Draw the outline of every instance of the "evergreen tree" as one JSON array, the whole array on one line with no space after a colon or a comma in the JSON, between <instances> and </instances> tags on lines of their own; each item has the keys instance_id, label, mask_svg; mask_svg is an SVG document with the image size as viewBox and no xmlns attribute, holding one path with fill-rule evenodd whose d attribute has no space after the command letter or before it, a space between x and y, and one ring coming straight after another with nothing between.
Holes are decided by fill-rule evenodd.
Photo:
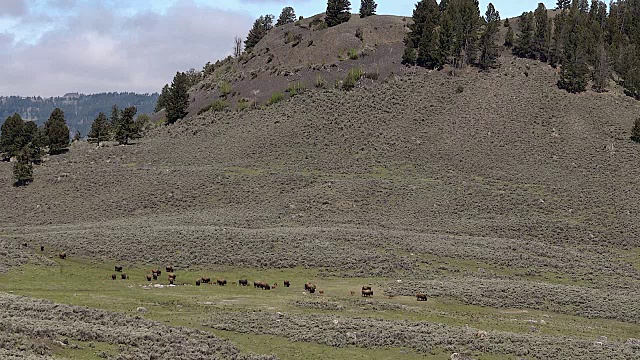
<instances>
[{"instance_id":1,"label":"evergreen tree","mask_svg":"<svg viewBox=\"0 0 640 360\"><path fill-rule=\"evenodd\" d=\"M252 28L249 33L245 42L245 51L250 52L267 33L267 32L273 28L273 15L264 15L255 20Z\"/></svg>"},{"instance_id":2,"label":"evergreen tree","mask_svg":"<svg viewBox=\"0 0 640 360\"><path fill-rule=\"evenodd\" d=\"M524 12L519 18L520 35L518 39L517 43L513 50L514 54L521 57L527 58L531 58L534 56L533 45L533 14L530 12Z\"/></svg>"},{"instance_id":3,"label":"evergreen tree","mask_svg":"<svg viewBox=\"0 0 640 360\"><path fill-rule=\"evenodd\" d=\"M27 145L28 144L32 142L37 136L39 130L35 122L31 121L27 121L24 123L23 132L23 144Z\"/></svg>"},{"instance_id":4,"label":"evergreen tree","mask_svg":"<svg viewBox=\"0 0 640 360\"><path fill-rule=\"evenodd\" d=\"M509 26L507 30L507 32L505 36L504 46L508 48L512 48L513 47L514 39L514 34L513 30L511 26Z\"/></svg>"},{"instance_id":5,"label":"evergreen tree","mask_svg":"<svg viewBox=\"0 0 640 360\"><path fill-rule=\"evenodd\" d=\"M564 34L563 29L565 16L564 11L563 13L557 14L552 21L553 27L553 34L551 44L549 60L549 64L555 68L562 58L562 46L564 38Z\"/></svg>"},{"instance_id":6,"label":"evergreen tree","mask_svg":"<svg viewBox=\"0 0 640 360\"><path fill-rule=\"evenodd\" d=\"M170 125L183 118L188 114L187 109L189 104L189 100L187 83L187 79L185 73L177 72L171 85L169 96L166 103L167 121Z\"/></svg>"},{"instance_id":7,"label":"evergreen tree","mask_svg":"<svg viewBox=\"0 0 640 360\"><path fill-rule=\"evenodd\" d=\"M361 0L360 15L361 18L366 18L364 17L372 16L376 14L377 5L375 1L373 0Z\"/></svg>"},{"instance_id":8,"label":"evergreen tree","mask_svg":"<svg viewBox=\"0 0 640 360\"><path fill-rule=\"evenodd\" d=\"M277 27L285 25L290 23L294 23L296 20L296 15L294 10L293 7L284 7L277 21L275 26Z\"/></svg>"},{"instance_id":9,"label":"evergreen tree","mask_svg":"<svg viewBox=\"0 0 640 360\"><path fill-rule=\"evenodd\" d=\"M63 111L56 107L44 125L45 134L48 141L49 153L52 154L58 154L64 152L67 148L69 144L70 132L65 120Z\"/></svg>"},{"instance_id":10,"label":"evergreen tree","mask_svg":"<svg viewBox=\"0 0 640 360\"><path fill-rule=\"evenodd\" d=\"M436 0L420 0L415 6L413 13L413 24L409 25L410 30L409 37L414 45L419 45L423 37L425 28L435 29L439 20L440 12Z\"/></svg>"},{"instance_id":11,"label":"evergreen tree","mask_svg":"<svg viewBox=\"0 0 640 360\"><path fill-rule=\"evenodd\" d=\"M454 58L454 66L461 67L471 63L475 58L477 43L477 37L481 22L479 4L478 0L450 0L448 4L446 12L450 18L452 26L451 46L451 53Z\"/></svg>"},{"instance_id":12,"label":"evergreen tree","mask_svg":"<svg viewBox=\"0 0 640 360\"><path fill-rule=\"evenodd\" d=\"M632 129L631 139L635 141L640 143L640 117L637 119L636 120L634 126Z\"/></svg>"},{"instance_id":13,"label":"evergreen tree","mask_svg":"<svg viewBox=\"0 0 640 360\"><path fill-rule=\"evenodd\" d=\"M540 3L534 13L535 25L535 29L533 41L533 51L536 58L543 62L547 62L549 55L549 26L547 10L543 3Z\"/></svg>"},{"instance_id":14,"label":"evergreen tree","mask_svg":"<svg viewBox=\"0 0 640 360\"><path fill-rule=\"evenodd\" d=\"M350 9L351 4L349 0L328 0L326 12L326 16L325 21L328 27L335 26L345 22L348 22L351 16Z\"/></svg>"},{"instance_id":15,"label":"evergreen tree","mask_svg":"<svg viewBox=\"0 0 640 360\"><path fill-rule=\"evenodd\" d=\"M480 40L480 59L479 64L482 69L488 69L495 66L496 60L498 56L498 47L496 46L497 36L499 31L500 17L499 13L495 8L492 3L489 3L485 15L485 27Z\"/></svg>"},{"instance_id":16,"label":"evergreen tree","mask_svg":"<svg viewBox=\"0 0 640 360\"><path fill-rule=\"evenodd\" d=\"M580 8L574 4L565 24L565 30L566 34L563 46L563 55L561 73L558 82L558 87L572 93L576 93L585 91L588 80L588 69L585 39L584 38L585 30L581 23L583 23Z\"/></svg>"},{"instance_id":17,"label":"evergreen tree","mask_svg":"<svg viewBox=\"0 0 640 360\"><path fill-rule=\"evenodd\" d=\"M416 63L416 55L413 43L410 39L406 39L405 50L402 59L402 64L409 65L415 65Z\"/></svg>"},{"instance_id":18,"label":"evergreen tree","mask_svg":"<svg viewBox=\"0 0 640 360\"><path fill-rule=\"evenodd\" d=\"M97 142L99 147L100 143L109 139L108 122L106 115L103 113L101 111L94 121L91 127L91 130L88 136L91 142Z\"/></svg>"},{"instance_id":19,"label":"evergreen tree","mask_svg":"<svg viewBox=\"0 0 640 360\"><path fill-rule=\"evenodd\" d=\"M37 129L32 140L28 145L29 154L32 163L40 163L45 151L44 150L47 145L47 140L45 132L44 127L41 127Z\"/></svg>"},{"instance_id":20,"label":"evergreen tree","mask_svg":"<svg viewBox=\"0 0 640 360\"><path fill-rule=\"evenodd\" d=\"M557 8L560 10L565 10L569 8L571 4L571 0L557 0Z\"/></svg>"},{"instance_id":21,"label":"evergreen tree","mask_svg":"<svg viewBox=\"0 0 640 360\"><path fill-rule=\"evenodd\" d=\"M158 112L162 110L166 107L166 103L169 96L169 86L167 83L163 88L158 98L156 106L154 112Z\"/></svg>"},{"instance_id":22,"label":"evergreen tree","mask_svg":"<svg viewBox=\"0 0 640 360\"><path fill-rule=\"evenodd\" d=\"M111 114L109 120L109 122L107 128L107 133L111 133L115 130L116 126L116 125L119 121L121 116L121 111L119 110L117 105L113 105L111 110Z\"/></svg>"},{"instance_id":23,"label":"evergreen tree","mask_svg":"<svg viewBox=\"0 0 640 360\"><path fill-rule=\"evenodd\" d=\"M33 181L33 168L30 156L27 147L24 147L16 156L17 160L14 164L13 173L15 181L14 186L25 186Z\"/></svg>"},{"instance_id":24,"label":"evergreen tree","mask_svg":"<svg viewBox=\"0 0 640 360\"><path fill-rule=\"evenodd\" d=\"M438 48L439 41L438 40L438 34L435 28L434 24L427 24L423 29L423 34L420 40L418 48L418 54L416 60L416 64L419 66L426 67L432 69L440 67L442 59L441 59Z\"/></svg>"},{"instance_id":25,"label":"evergreen tree","mask_svg":"<svg viewBox=\"0 0 640 360\"><path fill-rule=\"evenodd\" d=\"M115 140L120 144L127 144L130 139L137 137L135 126L134 118L136 114L137 110L135 107L128 107L122 111L122 114L115 128Z\"/></svg>"},{"instance_id":26,"label":"evergreen tree","mask_svg":"<svg viewBox=\"0 0 640 360\"><path fill-rule=\"evenodd\" d=\"M16 113L15 114L7 118L0 129L1 132L0 137L0 152L4 153L6 157L10 158L18 155L18 153L26 143L24 137L24 130L25 124L20 115Z\"/></svg>"}]
</instances>

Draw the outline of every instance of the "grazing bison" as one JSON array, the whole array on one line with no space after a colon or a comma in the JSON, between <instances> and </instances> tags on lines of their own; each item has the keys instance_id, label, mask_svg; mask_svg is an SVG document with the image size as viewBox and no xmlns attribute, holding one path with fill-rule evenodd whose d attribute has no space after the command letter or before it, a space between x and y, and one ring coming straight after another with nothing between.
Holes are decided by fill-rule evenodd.
<instances>
[{"instance_id":1,"label":"grazing bison","mask_svg":"<svg viewBox=\"0 0 640 360\"><path fill-rule=\"evenodd\" d=\"M369 297L373 296L373 290L364 290L363 288L362 292L362 296L365 297Z\"/></svg>"},{"instance_id":2,"label":"grazing bison","mask_svg":"<svg viewBox=\"0 0 640 360\"><path fill-rule=\"evenodd\" d=\"M41 252L44 252L44 246L41 246L40 248Z\"/></svg>"},{"instance_id":3,"label":"grazing bison","mask_svg":"<svg viewBox=\"0 0 640 360\"><path fill-rule=\"evenodd\" d=\"M290 288L290 281L286 280L284 282L284 286L288 288L289 286Z\"/></svg>"},{"instance_id":4,"label":"grazing bison","mask_svg":"<svg viewBox=\"0 0 640 360\"><path fill-rule=\"evenodd\" d=\"M123 266L120 266L116 265L115 267L115 271L118 272L122 272L123 270Z\"/></svg>"},{"instance_id":5,"label":"grazing bison","mask_svg":"<svg viewBox=\"0 0 640 360\"><path fill-rule=\"evenodd\" d=\"M158 278L158 274L155 272L152 273L153 280L157 280Z\"/></svg>"},{"instance_id":6,"label":"grazing bison","mask_svg":"<svg viewBox=\"0 0 640 360\"><path fill-rule=\"evenodd\" d=\"M372 287L370 286L363 286L362 289L363 291L368 290L372 290Z\"/></svg>"},{"instance_id":7,"label":"grazing bison","mask_svg":"<svg viewBox=\"0 0 640 360\"><path fill-rule=\"evenodd\" d=\"M355 295L355 291L350 291L350 295L353 296Z\"/></svg>"},{"instance_id":8,"label":"grazing bison","mask_svg":"<svg viewBox=\"0 0 640 360\"><path fill-rule=\"evenodd\" d=\"M208 277L203 277L200 279L201 283L205 284L209 284L211 281L212 280Z\"/></svg>"},{"instance_id":9,"label":"grazing bison","mask_svg":"<svg viewBox=\"0 0 640 360\"><path fill-rule=\"evenodd\" d=\"M128 275L126 273L122 273L121 275L121 279L123 280L127 280L128 279Z\"/></svg>"},{"instance_id":10,"label":"grazing bison","mask_svg":"<svg viewBox=\"0 0 640 360\"><path fill-rule=\"evenodd\" d=\"M311 283L305 283L305 290L309 292L310 293L315 293L316 289L316 285L315 285Z\"/></svg>"},{"instance_id":11,"label":"grazing bison","mask_svg":"<svg viewBox=\"0 0 640 360\"><path fill-rule=\"evenodd\" d=\"M320 290L319 293L320 295L324 295L324 291L322 290Z\"/></svg>"},{"instance_id":12,"label":"grazing bison","mask_svg":"<svg viewBox=\"0 0 640 360\"><path fill-rule=\"evenodd\" d=\"M154 273L158 275L158 276L161 275L161 270L159 269L153 269L152 268L151 273Z\"/></svg>"},{"instance_id":13,"label":"grazing bison","mask_svg":"<svg viewBox=\"0 0 640 360\"><path fill-rule=\"evenodd\" d=\"M200 280L196 280L195 284L197 285L195 286L200 286L201 285L201 281Z\"/></svg>"},{"instance_id":14,"label":"grazing bison","mask_svg":"<svg viewBox=\"0 0 640 360\"><path fill-rule=\"evenodd\" d=\"M271 290L271 286L269 284L265 283L263 283L263 289L266 290Z\"/></svg>"},{"instance_id":15,"label":"grazing bison","mask_svg":"<svg viewBox=\"0 0 640 360\"><path fill-rule=\"evenodd\" d=\"M428 298L427 294L421 293L417 293L419 294L416 294L417 301L427 301L428 299Z\"/></svg>"},{"instance_id":16,"label":"grazing bison","mask_svg":"<svg viewBox=\"0 0 640 360\"><path fill-rule=\"evenodd\" d=\"M176 274L174 274L170 273L169 275L168 273L168 279L174 280L175 282L176 278Z\"/></svg>"},{"instance_id":17,"label":"grazing bison","mask_svg":"<svg viewBox=\"0 0 640 360\"><path fill-rule=\"evenodd\" d=\"M174 284L174 279L173 278L169 278L169 284L172 285Z\"/></svg>"},{"instance_id":18,"label":"grazing bison","mask_svg":"<svg viewBox=\"0 0 640 360\"><path fill-rule=\"evenodd\" d=\"M217 279L216 281L219 286L223 286L227 285L227 280L223 279Z\"/></svg>"},{"instance_id":19,"label":"grazing bison","mask_svg":"<svg viewBox=\"0 0 640 360\"><path fill-rule=\"evenodd\" d=\"M240 279L238 282L239 285L242 286L248 286L248 280L246 279Z\"/></svg>"},{"instance_id":20,"label":"grazing bison","mask_svg":"<svg viewBox=\"0 0 640 360\"><path fill-rule=\"evenodd\" d=\"M116 280L117 278L116 274L112 274L111 276L112 280Z\"/></svg>"},{"instance_id":21,"label":"grazing bison","mask_svg":"<svg viewBox=\"0 0 640 360\"><path fill-rule=\"evenodd\" d=\"M150 275L146 275L146 277L147 281L151 281L152 280L152 276Z\"/></svg>"},{"instance_id":22,"label":"grazing bison","mask_svg":"<svg viewBox=\"0 0 640 360\"><path fill-rule=\"evenodd\" d=\"M66 255L67 256L65 252L63 252L59 254L59 258L62 259L66 259Z\"/></svg>"},{"instance_id":23,"label":"grazing bison","mask_svg":"<svg viewBox=\"0 0 640 360\"><path fill-rule=\"evenodd\" d=\"M166 272L170 273L174 272L174 270L173 266L166 266Z\"/></svg>"}]
</instances>

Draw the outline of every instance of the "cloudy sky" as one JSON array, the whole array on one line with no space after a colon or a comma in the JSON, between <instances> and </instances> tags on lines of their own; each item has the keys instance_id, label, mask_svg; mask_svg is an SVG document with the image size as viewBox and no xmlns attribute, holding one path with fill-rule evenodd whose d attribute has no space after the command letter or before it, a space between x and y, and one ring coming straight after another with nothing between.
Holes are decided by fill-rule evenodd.
<instances>
[{"instance_id":1,"label":"cloudy sky","mask_svg":"<svg viewBox=\"0 0 640 360\"><path fill-rule=\"evenodd\" d=\"M254 19L261 14L270 13L277 15L284 6L293 6L298 14L306 17L325 11L325 0L0 0L0 95L43 96L57 96L69 92L90 93L112 91L154 92L170 81L177 70L200 69L208 61L214 61L230 54L234 35L245 37ZM503 16L515 16L526 10L534 10L539 0L495 0L494 4ZM411 15L416 0L378 0L378 14ZM351 0L355 12L359 7L359 1ZM481 11L486 8L487 0L481 0ZM550 9L556 1L545 1Z\"/></svg>"}]
</instances>

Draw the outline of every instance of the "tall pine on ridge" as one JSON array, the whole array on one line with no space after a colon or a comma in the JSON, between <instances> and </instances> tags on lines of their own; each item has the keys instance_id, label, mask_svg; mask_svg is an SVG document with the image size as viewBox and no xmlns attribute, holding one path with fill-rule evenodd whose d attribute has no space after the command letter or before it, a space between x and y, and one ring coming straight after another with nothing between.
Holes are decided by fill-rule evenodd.
<instances>
[{"instance_id":1,"label":"tall pine on ridge","mask_svg":"<svg viewBox=\"0 0 640 360\"><path fill-rule=\"evenodd\" d=\"M351 11L351 4L349 0L328 0L326 12L326 16L325 21L328 27L335 26L345 22L348 22L351 16L350 9Z\"/></svg>"},{"instance_id":2,"label":"tall pine on ridge","mask_svg":"<svg viewBox=\"0 0 640 360\"><path fill-rule=\"evenodd\" d=\"M479 63L481 68L485 70L494 67L498 56L498 47L496 44L500 23L500 15L491 2L489 3L484 17L485 23L485 27L480 40L480 56Z\"/></svg>"},{"instance_id":3,"label":"tall pine on ridge","mask_svg":"<svg viewBox=\"0 0 640 360\"><path fill-rule=\"evenodd\" d=\"M52 113L48 120L44 123L44 128L47 139L50 154L58 154L64 152L68 147L70 139L70 132L65 120L63 111L57 107Z\"/></svg>"},{"instance_id":4,"label":"tall pine on ridge","mask_svg":"<svg viewBox=\"0 0 640 360\"><path fill-rule=\"evenodd\" d=\"M181 72L177 72L172 82L169 93L169 96L166 103L167 121L168 124L172 124L179 120L184 118L188 114L186 110L187 110L189 104L188 87L188 80L186 74Z\"/></svg>"},{"instance_id":5,"label":"tall pine on ridge","mask_svg":"<svg viewBox=\"0 0 640 360\"><path fill-rule=\"evenodd\" d=\"M375 1L376 0L361 0L360 15L361 18L372 16L376 14L377 5Z\"/></svg>"}]
</instances>

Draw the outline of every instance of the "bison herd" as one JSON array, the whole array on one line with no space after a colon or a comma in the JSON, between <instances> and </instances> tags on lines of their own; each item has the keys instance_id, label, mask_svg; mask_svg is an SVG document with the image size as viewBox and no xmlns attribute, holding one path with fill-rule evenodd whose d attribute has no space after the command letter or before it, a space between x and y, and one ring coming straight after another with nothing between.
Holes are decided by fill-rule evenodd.
<instances>
[{"instance_id":1,"label":"bison herd","mask_svg":"<svg viewBox=\"0 0 640 360\"><path fill-rule=\"evenodd\" d=\"M254 288L265 290L277 289L278 283L270 284L259 281L254 281L253 284ZM165 268L169 284L173 285L176 280L176 275L173 266L166 266ZM150 273L145 276L147 281L157 280L162 273L161 269L152 269ZM361 290L362 297L372 297L374 294L373 290L371 286L363 286ZM121 280L128 280L129 276L123 272L123 266L119 265L115 265L114 271L120 273ZM316 285L308 282L304 284L304 291L314 294L317 289ZM208 284L212 283L210 277L202 277L194 282L196 286L201 286L201 284ZM249 286L249 281L245 278L232 283L236 285L245 287ZM417 293L416 296L417 301L428 301L428 295L424 293ZM228 282L226 279L218 278L215 283L220 286L226 286ZM292 285L289 280L283 280L283 286L288 288ZM65 252L58 253L60 259L64 260L67 256ZM116 280L118 276L115 273L111 275L111 280ZM325 291L320 290L319 292L322 296ZM351 295L354 296L354 291L350 291ZM44 251L44 247L41 245L41 251Z\"/></svg>"}]
</instances>

